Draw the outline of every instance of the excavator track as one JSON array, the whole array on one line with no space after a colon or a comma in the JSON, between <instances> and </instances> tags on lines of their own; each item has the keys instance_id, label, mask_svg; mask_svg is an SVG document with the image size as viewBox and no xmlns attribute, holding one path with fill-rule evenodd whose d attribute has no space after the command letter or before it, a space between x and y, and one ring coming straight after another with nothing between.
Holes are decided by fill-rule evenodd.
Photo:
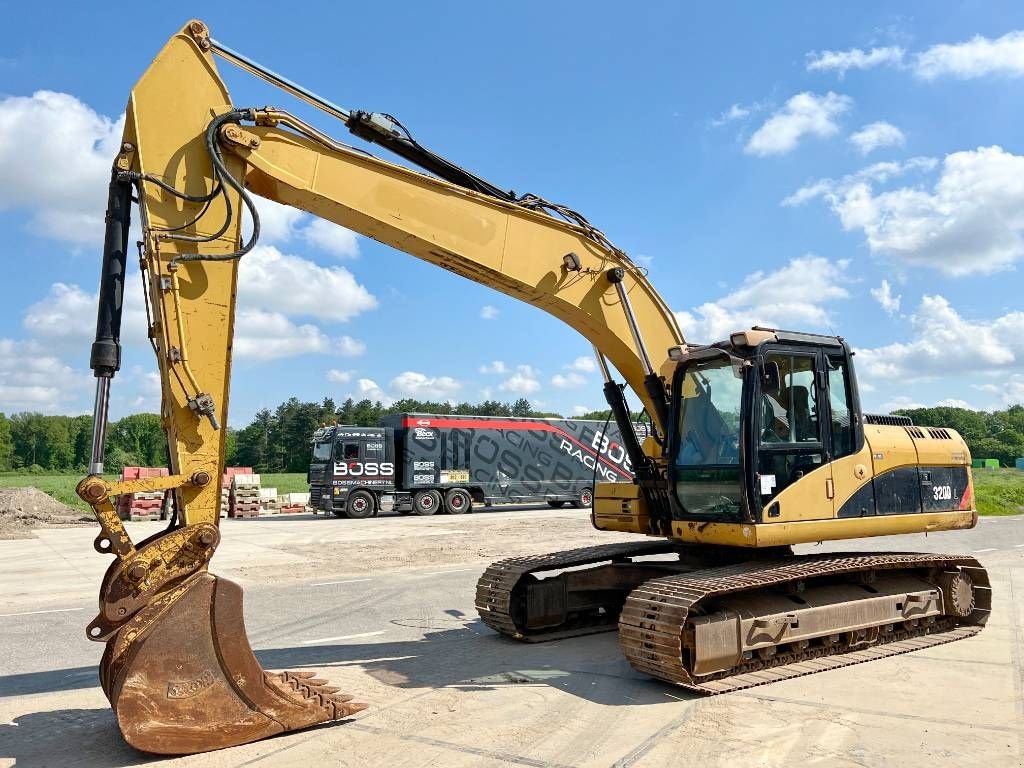
<instances>
[{"instance_id":1,"label":"excavator track","mask_svg":"<svg viewBox=\"0 0 1024 768\"><path fill-rule=\"evenodd\" d=\"M571 624L537 629L527 626L526 616L527 610L521 593L532 574L544 571L574 568L609 561L627 561L633 557L671 553L677 551L679 545L671 541L659 540L603 545L533 556L514 557L492 563L478 580L475 603L478 613L485 624L497 632L521 641L536 642L558 639L612 630L616 625L617 613L603 613L575 618Z\"/></svg>"},{"instance_id":2,"label":"excavator track","mask_svg":"<svg viewBox=\"0 0 1024 768\"><path fill-rule=\"evenodd\" d=\"M620 644L632 667L641 672L704 694L724 693L904 653L969 637L982 630L992 605L988 575L977 560L969 556L901 553L897 554L802 556L774 562L750 562L653 579L637 587L628 597L619 618ZM815 607L799 596L827 595L832 588L835 602L822 609L849 621L833 632L815 635L811 629ZM902 609L895 622L890 617L870 627L870 610L857 616L857 601L844 601L838 590L862 589L865 607L871 599L879 610ZM761 614L741 608L773 601L775 606ZM778 603L791 600L792 611L779 613Z\"/></svg>"}]
</instances>

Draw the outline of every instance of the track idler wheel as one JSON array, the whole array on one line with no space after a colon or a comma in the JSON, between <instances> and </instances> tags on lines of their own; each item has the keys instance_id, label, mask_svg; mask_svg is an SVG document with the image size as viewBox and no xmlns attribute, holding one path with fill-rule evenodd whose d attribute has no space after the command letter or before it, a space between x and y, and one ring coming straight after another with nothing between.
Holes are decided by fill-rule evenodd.
<instances>
[{"instance_id":1,"label":"track idler wheel","mask_svg":"<svg viewBox=\"0 0 1024 768\"><path fill-rule=\"evenodd\" d=\"M161 594L129 620L110 639L100 667L100 677L125 740L140 751L163 754L187 754L230 747L352 715L367 707L339 694L311 672L265 673L249 646L243 620L241 587L203 571Z\"/></svg>"}]
</instances>

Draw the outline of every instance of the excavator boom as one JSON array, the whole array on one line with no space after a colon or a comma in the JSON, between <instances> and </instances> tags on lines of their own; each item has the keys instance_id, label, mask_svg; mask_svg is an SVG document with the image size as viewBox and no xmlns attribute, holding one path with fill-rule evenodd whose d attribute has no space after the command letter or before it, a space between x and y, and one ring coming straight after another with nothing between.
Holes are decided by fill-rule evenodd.
<instances>
[{"instance_id":1,"label":"excavator boom","mask_svg":"<svg viewBox=\"0 0 1024 768\"><path fill-rule=\"evenodd\" d=\"M206 571L218 543L219 479L223 467L238 265L259 235L259 220L250 192L299 208L540 307L576 329L593 343L606 372L609 361L638 393L661 430L666 393L646 349L665 352L684 343L674 316L639 268L580 215L530 195L518 199L420 146L390 118L342 110L210 39L206 26L195 20L169 40L131 91L121 149L112 169L96 340L90 357L97 380L92 474L80 483L78 493L93 506L101 528L95 547L114 557L101 587L100 612L86 630L89 638L107 643L100 675L126 739L141 750L164 753L195 752L237 744L354 713L363 707L305 673L264 674L245 641L240 588ZM115 483L103 481L103 447L110 382L120 365L120 316L128 258L131 201L138 199L143 236L139 252L152 343L161 374L161 417L169 438L170 477ZM342 119L351 131L421 165L435 176L413 171L353 149L280 109L235 109L215 66L215 52ZM121 493L159 489L174 492L178 519L167 531L135 545L114 510L112 499ZM242 242L243 210L254 220L252 236ZM609 382L606 389L626 412L620 386ZM633 454L644 460L638 441L633 440Z\"/></svg>"}]
</instances>

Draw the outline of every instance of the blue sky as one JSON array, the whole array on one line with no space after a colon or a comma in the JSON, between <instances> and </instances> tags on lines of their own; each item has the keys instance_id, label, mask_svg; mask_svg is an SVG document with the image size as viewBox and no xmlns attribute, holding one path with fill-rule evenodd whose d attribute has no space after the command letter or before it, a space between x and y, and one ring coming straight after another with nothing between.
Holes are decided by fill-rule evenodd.
<instances>
[{"instance_id":1,"label":"blue sky","mask_svg":"<svg viewBox=\"0 0 1024 768\"><path fill-rule=\"evenodd\" d=\"M732 8L591 2L515 6L476 3L360 4L307 3L291 18L279 3L197 10L217 38L344 106L397 114L421 142L506 188L537 193L577 208L643 264L693 341L709 341L753 323L840 333L856 348L864 399L871 410L951 402L989 409L1024 400L1024 313L1021 306L1024 212L1024 154L1019 131L1024 111L1024 6L1014 3L738 4ZM257 409L288 398L402 397L466 400L527 398L566 414L603 405L586 341L537 310L353 234L268 206L266 247L242 266L241 330L233 385L231 422L241 427ZM190 14L137 5L110 11L85 11L85 4L49 3L19 7L19 25L0 31L0 222L6 278L0 285L0 411L88 412L93 387L87 370L106 178L128 90L162 44ZM114 415L158 408L154 362L137 321L127 336L124 373L115 381ZM284 105L340 136L345 129L220 62L236 105ZM268 291L261 275L280 275L282 290Z\"/></svg>"}]
</instances>

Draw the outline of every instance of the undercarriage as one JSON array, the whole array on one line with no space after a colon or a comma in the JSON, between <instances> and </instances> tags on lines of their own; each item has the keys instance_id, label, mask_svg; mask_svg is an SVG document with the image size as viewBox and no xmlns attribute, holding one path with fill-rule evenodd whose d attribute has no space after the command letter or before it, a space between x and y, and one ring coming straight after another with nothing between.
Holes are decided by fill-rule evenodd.
<instances>
[{"instance_id":1,"label":"undercarriage","mask_svg":"<svg viewBox=\"0 0 1024 768\"><path fill-rule=\"evenodd\" d=\"M493 563L478 581L476 605L483 622L502 634L529 643L619 629L620 646L631 665L643 673L705 694L723 693L950 642L976 634L987 621L992 601L987 572L970 556L902 553L795 555L788 549L756 551L727 548L688 548L670 540L598 546L533 557L514 558Z\"/></svg>"}]
</instances>

